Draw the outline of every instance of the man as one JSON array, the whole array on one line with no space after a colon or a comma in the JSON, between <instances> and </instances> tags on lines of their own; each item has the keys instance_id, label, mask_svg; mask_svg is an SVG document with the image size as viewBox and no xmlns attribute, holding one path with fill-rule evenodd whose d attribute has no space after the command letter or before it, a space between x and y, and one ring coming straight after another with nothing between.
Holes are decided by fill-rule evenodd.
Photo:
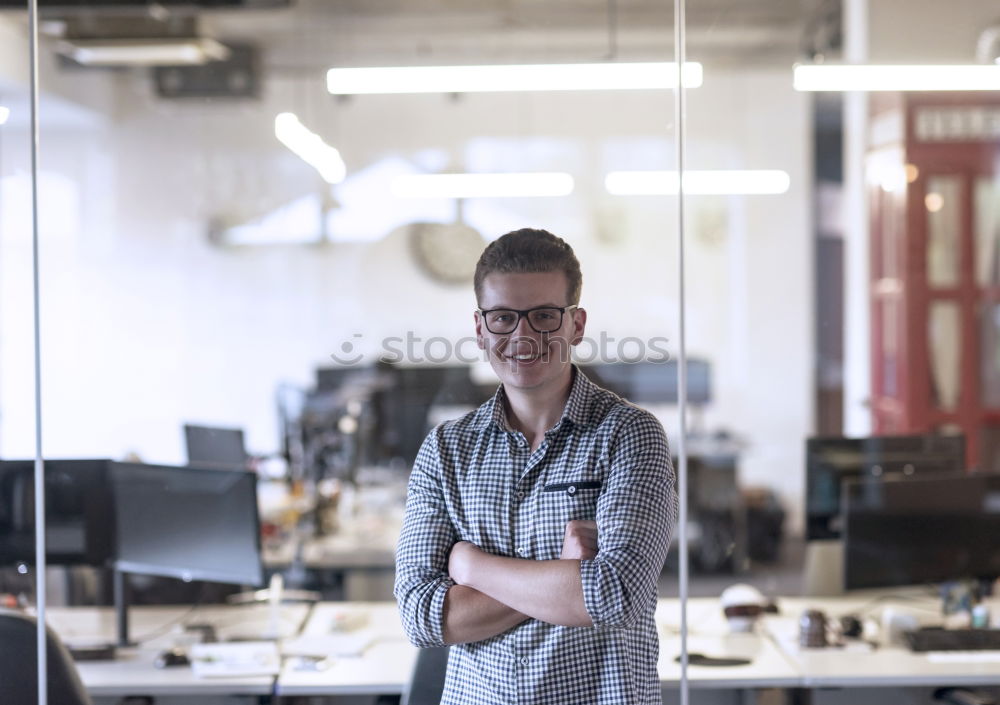
<instances>
[{"instance_id":1,"label":"man","mask_svg":"<svg viewBox=\"0 0 1000 705\"><path fill-rule=\"evenodd\" d=\"M664 431L653 416L593 384L570 363L570 348L582 340L588 315L579 305L582 278L578 261L568 243L543 230L522 229L504 235L486 248L475 270L475 335L502 384L494 397L472 413L436 427L425 440L411 473L405 519L397 551L396 595L409 639L420 648L452 644L442 703L460 705L512 703L636 705L661 702L657 671L658 641L654 618L657 584L677 515L674 477Z\"/></svg>"}]
</instances>

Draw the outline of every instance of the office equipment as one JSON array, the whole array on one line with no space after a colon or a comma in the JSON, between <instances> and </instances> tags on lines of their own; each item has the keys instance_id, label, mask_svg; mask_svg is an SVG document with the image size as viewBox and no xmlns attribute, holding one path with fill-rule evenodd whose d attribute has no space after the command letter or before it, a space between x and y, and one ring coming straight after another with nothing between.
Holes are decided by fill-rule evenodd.
<instances>
[{"instance_id":1,"label":"office equipment","mask_svg":"<svg viewBox=\"0 0 1000 705\"><path fill-rule=\"evenodd\" d=\"M281 658L275 641L257 641L251 642L196 644L191 647L189 658L195 675L202 678L223 677L239 677L269 675L277 675L281 665Z\"/></svg>"},{"instance_id":2,"label":"office equipment","mask_svg":"<svg viewBox=\"0 0 1000 705\"><path fill-rule=\"evenodd\" d=\"M194 580L203 580L237 584L260 585L263 581L260 559L259 521L256 498L256 475L248 472L235 472L198 468L160 466L115 462L110 465L110 481L114 496L118 533L115 567L121 571Z\"/></svg>"},{"instance_id":3,"label":"office equipment","mask_svg":"<svg viewBox=\"0 0 1000 705\"><path fill-rule=\"evenodd\" d=\"M842 526L840 499L842 482L847 479L864 477L917 476L940 473L965 471L965 436L908 435L859 438L817 437L806 439L806 532L808 541L840 538Z\"/></svg>"},{"instance_id":4,"label":"office equipment","mask_svg":"<svg viewBox=\"0 0 1000 705\"><path fill-rule=\"evenodd\" d=\"M248 472L199 468L158 466L129 463L110 463L109 478L114 498L117 539L115 549L116 586L115 593L119 619L119 644L129 643L124 573L133 573L256 586L264 582L260 554L260 532L256 493L256 475Z\"/></svg>"},{"instance_id":5,"label":"office equipment","mask_svg":"<svg viewBox=\"0 0 1000 705\"><path fill-rule=\"evenodd\" d=\"M429 430L428 413L441 392L452 368L438 365L420 367L394 368L394 385L386 390L381 400L380 423L380 437L386 456L402 458L407 465L412 464ZM454 379L454 372L451 372L453 383L458 386Z\"/></svg>"},{"instance_id":6,"label":"office equipment","mask_svg":"<svg viewBox=\"0 0 1000 705\"><path fill-rule=\"evenodd\" d=\"M177 647L161 651L155 658L153 663L156 668L166 668L190 665L190 660L186 651L183 648Z\"/></svg>"},{"instance_id":7,"label":"office equipment","mask_svg":"<svg viewBox=\"0 0 1000 705\"><path fill-rule=\"evenodd\" d=\"M114 534L110 487L107 482L107 460L45 460L46 510L46 559L52 565L78 565L105 566L112 557ZM34 478L34 461L0 461L0 565L19 563L33 564L35 557Z\"/></svg>"},{"instance_id":8,"label":"office equipment","mask_svg":"<svg viewBox=\"0 0 1000 705\"><path fill-rule=\"evenodd\" d=\"M373 374L375 368L368 365L358 365L354 366L343 366L316 369L316 392L336 392L346 385L353 386L366 383Z\"/></svg>"},{"instance_id":9,"label":"office equipment","mask_svg":"<svg viewBox=\"0 0 1000 705\"><path fill-rule=\"evenodd\" d=\"M580 369L595 383L635 403L678 403L677 361L671 360L660 362L646 361L591 364L581 364ZM706 404L711 401L711 368L707 360L687 359L687 401L692 404Z\"/></svg>"},{"instance_id":10,"label":"office equipment","mask_svg":"<svg viewBox=\"0 0 1000 705\"><path fill-rule=\"evenodd\" d=\"M188 463L199 467L242 470L246 469L247 457L242 429L222 428L184 424L184 430Z\"/></svg>"},{"instance_id":11,"label":"office equipment","mask_svg":"<svg viewBox=\"0 0 1000 705\"><path fill-rule=\"evenodd\" d=\"M845 588L850 589L925 584L965 578L990 579L1000 574L1000 474L957 474L925 478L848 480L844 489L845 531Z\"/></svg>"},{"instance_id":12,"label":"office equipment","mask_svg":"<svg viewBox=\"0 0 1000 705\"><path fill-rule=\"evenodd\" d=\"M998 653L994 651L966 652L933 652L917 653L904 646L882 646L874 650L855 642L842 648L804 649L798 645L798 614L807 609L821 609L829 615L858 614L872 607L872 594L814 598L781 597L782 616L765 616L762 630L771 637L797 673L798 687L815 689L826 688L859 689L843 691L846 697L828 702L890 702L904 688L932 688L960 684L964 687L995 686L997 682L996 662L988 660ZM883 594L879 605L912 608L921 604L931 616L938 607L937 600L922 591L917 592L893 590L898 599ZM866 698L862 697L863 689L882 694Z\"/></svg>"},{"instance_id":13,"label":"office equipment","mask_svg":"<svg viewBox=\"0 0 1000 705\"><path fill-rule=\"evenodd\" d=\"M909 648L916 652L943 651L1000 651L1000 629L958 629L924 628L905 632L904 637Z\"/></svg>"},{"instance_id":14,"label":"office equipment","mask_svg":"<svg viewBox=\"0 0 1000 705\"><path fill-rule=\"evenodd\" d=\"M747 666L751 664L753 660L745 658L723 657L715 657L696 652L692 652L688 654L688 663L693 666L722 667ZM682 656L676 656L675 661L680 663Z\"/></svg>"}]
</instances>

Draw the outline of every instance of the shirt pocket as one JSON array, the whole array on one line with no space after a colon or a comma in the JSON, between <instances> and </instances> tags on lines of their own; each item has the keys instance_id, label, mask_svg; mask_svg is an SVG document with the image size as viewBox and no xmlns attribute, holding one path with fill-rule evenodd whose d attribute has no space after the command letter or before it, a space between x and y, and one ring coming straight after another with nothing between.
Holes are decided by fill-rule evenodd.
<instances>
[{"instance_id":1,"label":"shirt pocket","mask_svg":"<svg viewBox=\"0 0 1000 705\"><path fill-rule=\"evenodd\" d=\"M561 552L566 523L573 520L595 520L598 500L603 483L599 480L580 480L578 481L564 481L548 484L543 487L538 500L540 509L538 525L540 529L540 546L546 558L558 558Z\"/></svg>"},{"instance_id":2,"label":"shirt pocket","mask_svg":"<svg viewBox=\"0 0 1000 705\"><path fill-rule=\"evenodd\" d=\"M602 482L598 480L580 480L582 481L553 483L543 486L543 493L563 493L569 497L576 497L577 493L581 493L581 497L585 497L588 491L600 490L602 486ZM598 492L592 494L595 500Z\"/></svg>"}]
</instances>

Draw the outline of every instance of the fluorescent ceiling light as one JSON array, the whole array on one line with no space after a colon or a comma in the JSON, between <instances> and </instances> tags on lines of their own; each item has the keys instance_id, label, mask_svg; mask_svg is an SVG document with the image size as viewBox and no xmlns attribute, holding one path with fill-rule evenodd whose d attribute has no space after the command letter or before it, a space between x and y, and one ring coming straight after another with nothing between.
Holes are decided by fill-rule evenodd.
<instances>
[{"instance_id":1,"label":"fluorescent ceiling light","mask_svg":"<svg viewBox=\"0 0 1000 705\"><path fill-rule=\"evenodd\" d=\"M787 192L791 183L787 172L776 170L688 170L682 175L685 195L773 195ZM613 195L678 195L680 184L677 171L618 171L609 173L605 180L606 189Z\"/></svg>"},{"instance_id":2,"label":"fluorescent ceiling light","mask_svg":"<svg viewBox=\"0 0 1000 705\"><path fill-rule=\"evenodd\" d=\"M301 123L296 115L287 112L277 115L274 122L275 135L282 143L303 160L318 170L323 179L330 184L340 183L346 177L346 167L338 150L325 143L320 136L312 132Z\"/></svg>"},{"instance_id":3,"label":"fluorescent ceiling light","mask_svg":"<svg viewBox=\"0 0 1000 705\"><path fill-rule=\"evenodd\" d=\"M3 125L8 120L10 113L10 109L2 106L0 106L0 125Z\"/></svg>"},{"instance_id":4,"label":"fluorescent ceiling light","mask_svg":"<svg viewBox=\"0 0 1000 705\"><path fill-rule=\"evenodd\" d=\"M676 64L671 62L609 63L591 64L558 64L361 68L334 68L327 72L328 91L333 94L450 93L528 91L653 89L674 89L677 84ZM691 89L702 84L702 65L695 62L686 62L683 67L682 85Z\"/></svg>"},{"instance_id":5,"label":"fluorescent ceiling light","mask_svg":"<svg viewBox=\"0 0 1000 705\"><path fill-rule=\"evenodd\" d=\"M404 175L392 180L391 191L395 196L403 198L493 198L516 197L550 197L565 196L573 192L574 179L567 173L477 173L466 174Z\"/></svg>"},{"instance_id":6,"label":"fluorescent ceiling light","mask_svg":"<svg viewBox=\"0 0 1000 705\"><path fill-rule=\"evenodd\" d=\"M212 38L166 38L99 40L62 40L57 45L57 51L78 63L91 66L123 66L138 65L151 66L196 65L229 58L230 49Z\"/></svg>"},{"instance_id":7,"label":"fluorescent ceiling light","mask_svg":"<svg viewBox=\"0 0 1000 705\"><path fill-rule=\"evenodd\" d=\"M1000 65L798 65L794 66L793 83L795 89L801 91L955 91L1000 90Z\"/></svg>"}]
</instances>

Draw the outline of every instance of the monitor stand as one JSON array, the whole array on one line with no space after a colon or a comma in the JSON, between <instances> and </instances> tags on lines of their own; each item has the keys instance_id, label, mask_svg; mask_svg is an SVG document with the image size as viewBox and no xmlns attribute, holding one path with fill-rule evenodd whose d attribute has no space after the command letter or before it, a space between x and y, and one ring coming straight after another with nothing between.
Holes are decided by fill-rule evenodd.
<instances>
[{"instance_id":1,"label":"monitor stand","mask_svg":"<svg viewBox=\"0 0 1000 705\"><path fill-rule=\"evenodd\" d=\"M117 649L124 647L135 646L129 639L126 587L126 578L124 573L116 569L113 572L113 586L115 617L117 633L117 642L75 643L71 640L64 643L75 661L105 661L117 659Z\"/></svg>"},{"instance_id":2,"label":"monitor stand","mask_svg":"<svg viewBox=\"0 0 1000 705\"><path fill-rule=\"evenodd\" d=\"M135 646L135 643L130 641L129 636L127 587L127 574L115 567L113 578L113 589L117 631L117 640L116 647L121 648Z\"/></svg>"},{"instance_id":3,"label":"monitor stand","mask_svg":"<svg viewBox=\"0 0 1000 705\"><path fill-rule=\"evenodd\" d=\"M803 578L803 595L809 597L832 596L844 594L844 545L842 540L815 540L806 542Z\"/></svg>"}]
</instances>

